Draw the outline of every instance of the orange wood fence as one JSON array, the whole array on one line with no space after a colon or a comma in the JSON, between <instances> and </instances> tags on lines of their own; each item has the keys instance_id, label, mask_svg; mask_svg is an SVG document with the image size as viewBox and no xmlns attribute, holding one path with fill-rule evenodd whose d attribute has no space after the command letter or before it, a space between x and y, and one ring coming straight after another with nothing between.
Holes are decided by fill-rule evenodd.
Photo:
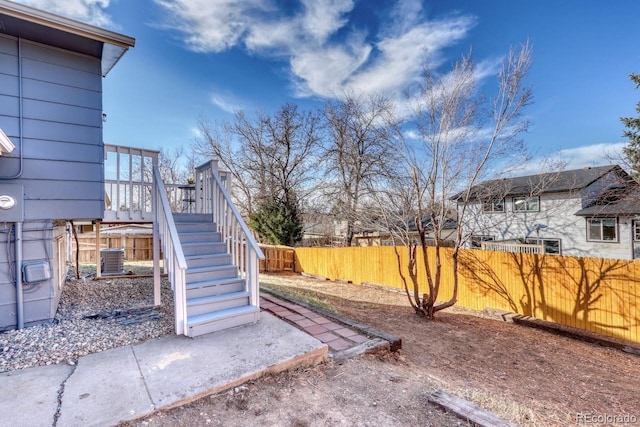
<instances>
[{"instance_id":1,"label":"orange wood fence","mask_svg":"<svg viewBox=\"0 0 640 427\"><path fill-rule=\"evenodd\" d=\"M294 248L286 246L264 245L259 245L265 256L265 260L260 260L259 264L260 272L271 272L294 271L295 265L295 252Z\"/></svg>"},{"instance_id":2,"label":"orange wood fence","mask_svg":"<svg viewBox=\"0 0 640 427\"><path fill-rule=\"evenodd\" d=\"M499 252L475 250L462 250L459 255L459 288L458 305L475 310L490 308L509 311L613 337L640 342L640 261L617 260ZM379 284L395 288L403 288L393 247L350 247L346 248L296 248L296 271L333 279L347 280L359 285L364 282ZM443 279L439 299L444 300L451 296L452 284L451 249L443 248ZM428 292L424 272L420 267L419 272L421 293ZM401 265L406 273L407 253L406 248L398 248L401 256ZM429 247L429 257L432 261L434 249Z\"/></svg>"},{"instance_id":3,"label":"orange wood fence","mask_svg":"<svg viewBox=\"0 0 640 427\"><path fill-rule=\"evenodd\" d=\"M152 236L138 235L125 235L121 236L101 236L100 241L100 249L115 248L120 248L124 249L125 260L136 261L153 260L153 241ZM80 248L79 257L79 262L84 263L95 263L95 234L89 235L79 235L78 238ZM72 238L73 246L73 254L72 259L75 260L75 253L76 249L75 240Z\"/></svg>"}]
</instances>

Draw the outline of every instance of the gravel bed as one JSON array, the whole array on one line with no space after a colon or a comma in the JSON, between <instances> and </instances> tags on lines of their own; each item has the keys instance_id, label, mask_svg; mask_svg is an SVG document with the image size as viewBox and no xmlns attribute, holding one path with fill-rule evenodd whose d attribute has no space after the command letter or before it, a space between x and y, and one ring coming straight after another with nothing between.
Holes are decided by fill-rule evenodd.
<instances>
[{"instance_id":1,"label":"gravel bed","mask_svg":"<svg viewBox=\"0 0 640 427\"><path fill-rule=\"evenodd\" d=\"M173 295L167 278L162 278L162 306L153 307L153 279L148 277L137 277L94 280L88 276L80 279L69 279L64 286L56 315L51 322L18 330L7 331L0 334L0 372L4 372L32 367L62 363L75 365L79 357L117 347L128 345L174 333Z\"/></svg>"}]
</instances>

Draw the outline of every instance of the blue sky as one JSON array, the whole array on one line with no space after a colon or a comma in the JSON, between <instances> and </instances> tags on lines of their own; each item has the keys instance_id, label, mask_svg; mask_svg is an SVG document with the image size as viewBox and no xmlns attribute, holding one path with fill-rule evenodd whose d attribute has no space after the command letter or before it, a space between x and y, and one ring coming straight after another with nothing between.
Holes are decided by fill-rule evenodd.
<instances>
[{"instance_id":1,"label":"blue sky","mask_svg":"<svg viewBox=\"0 0 640 427\"><path fill-rule=\"evenodd\" d=\"M475 60L488 70L512 47L528 40L533 44L534 63L527 80L534 90L534 104L525 111L533 124L523 138L534 155L567 159L573 167L607 163L601 154L618 149L625 142L619 117L635 115L634 107L640 97L627 75L640 71L640 3L636 0L598 1L514 0L406 0L402 1L362 0L23 0L19 2L91 23L137 38L136 43L104 80L104 142L156 149L189 145L195 137L199 117L206 116L210 120L231 120L233 110L242 109L251 114L258 109L271 113L287 102L295 102L302 108L314 108L341 91L383 92L398 97L418 76L426 48L430 58L444 70L471 49ZM496 76L489 75L486 79L488 85Z\"/></svg>"}]
</instances>

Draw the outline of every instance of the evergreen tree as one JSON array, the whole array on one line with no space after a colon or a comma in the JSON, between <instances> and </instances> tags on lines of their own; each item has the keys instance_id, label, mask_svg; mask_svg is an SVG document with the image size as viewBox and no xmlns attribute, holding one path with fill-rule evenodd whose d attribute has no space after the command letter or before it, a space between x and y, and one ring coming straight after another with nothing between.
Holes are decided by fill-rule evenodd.
<instances>
[{"instance_id":1,"label":"evergreen tree","mask_svg":"<svg viewBox=\"0 0 640 427\"><path fill-rule=\"evenodd\" d=\"M640 117L624 117L620 119L626 128L623 134L623 136L629 140L628 144L622 149L631 170L631 174L636 180L640 180ZM632 74L628 77L635 83L637 89L640 85L640 74ZM640 114L640 101L636 106L636 112Z\"/></svg>"},{"instance_id":2,"label":"evergreen tree","mask_svg":"<svg viewBox=\"0 0 640 427\"><path fill-rule=\"evenodd\" d=\"M293 246L302 239L302 234L303 224L296 200L271 198L260 204L256 210L249 215L249 225L253 229L266 241L271 244Z\"/></svg>"}]
</instances>

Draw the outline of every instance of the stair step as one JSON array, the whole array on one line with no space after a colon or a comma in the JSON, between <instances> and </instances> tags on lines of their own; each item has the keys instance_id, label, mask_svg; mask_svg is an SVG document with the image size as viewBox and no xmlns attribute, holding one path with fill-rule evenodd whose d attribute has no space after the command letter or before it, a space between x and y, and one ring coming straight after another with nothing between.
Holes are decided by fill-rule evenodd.
<instances>
[{"instance_id":1,"label":"stair step","mask_svg":"<svg viewBox=\"0 0 640 427\"><path fill-rule=\"evenodd\" d=\"M176 228L179 233L190 232L217 232L217 225L212 222L175 222Z\"/></svg>"},{"instance_id":2,"label":"stair step","mask_svg":"<svg viewBox=\"0 0 640 427\"><path fill-rule=\"evenodd\" d=\"M188 242L186 243L182 243L182 247L184 255L195 255L210 254L227 253L227 244L220 242Z\"/></svg>"},{"instance_id":3,"label":"stair step","mask_svg":"<svg viewBox=\"0 0 640 427\"><path fill-rule=\"evenodd\" d=\"M187 299L187 312L189 318L206 313L210 313L236 307L242 307L250 304L250 293L245 291L239 291L216 295L203 297L191 298Z\"/></svg>"},{"instance_id":4,"label":"stair step","mask_svg":"<svg viewBox=\"0 0 640 427\"><path fill-rule=\"evenodd\" d=\"M209 266L214 266L227 265L231 264L231 255L227 253L206 253L208 254L185 255L185 260L186 258L188 268L193 268Z\"/></svg>"},{"instance_id":5,"label":"stair step","mask_svg":"<svg viewBox=\"0 0 640 427\"><path fill-rule=\"evenodd\" d=\"M240 307L236 307L210 313L202 314L188 318L188 336L194 337L208 333L218 331L237 326L255 323L259 320L260 312L259 308L249 305Z\"/></svg>"},{"instance_id":6,"label":"stair step","mask_svg":"<svg viewBox=\"0 0 640 427\"><path fill-rule=\"evenodd\" d=\"M231 264L215 265L208 265L193 267L188 266L186 273L186 279L187 283L191 283L201 281L215 279L238 278L238 271L237 267Z\"/></svg>"},{"instance_id":7,"label":"stair step","mask_svg":"<svg viewBox=\"0 0 640 427\"><path fill-rule=\"evenodd\" d=\"M183 213L173 213L173 218L175 223L182 222L213 222L213 214L205 214Z\"/></svg>"},{"instance_id":8,"label":"stair step","mask_svg":"<svg viewBox=\"0 0 640 427\"><path fill-rule=\"evenodd\" d=\"M207 280L189 283L186 284L186 289L187 299L217 295L234 292L245 291L245 280L241 278L226 278L224 279L219 279Z\"/></svg>"},{"instance_id":9,"label":"stair step","mask_svg":"<svg viewBox=\"0 0 640 427\"><path fill-rule=\"evenodd\" d=\"M179 235L181 243L209 242L222 242L221 233L212 231L191 231L185 232L179 231Z\"/></svg>"}]
</instances>

